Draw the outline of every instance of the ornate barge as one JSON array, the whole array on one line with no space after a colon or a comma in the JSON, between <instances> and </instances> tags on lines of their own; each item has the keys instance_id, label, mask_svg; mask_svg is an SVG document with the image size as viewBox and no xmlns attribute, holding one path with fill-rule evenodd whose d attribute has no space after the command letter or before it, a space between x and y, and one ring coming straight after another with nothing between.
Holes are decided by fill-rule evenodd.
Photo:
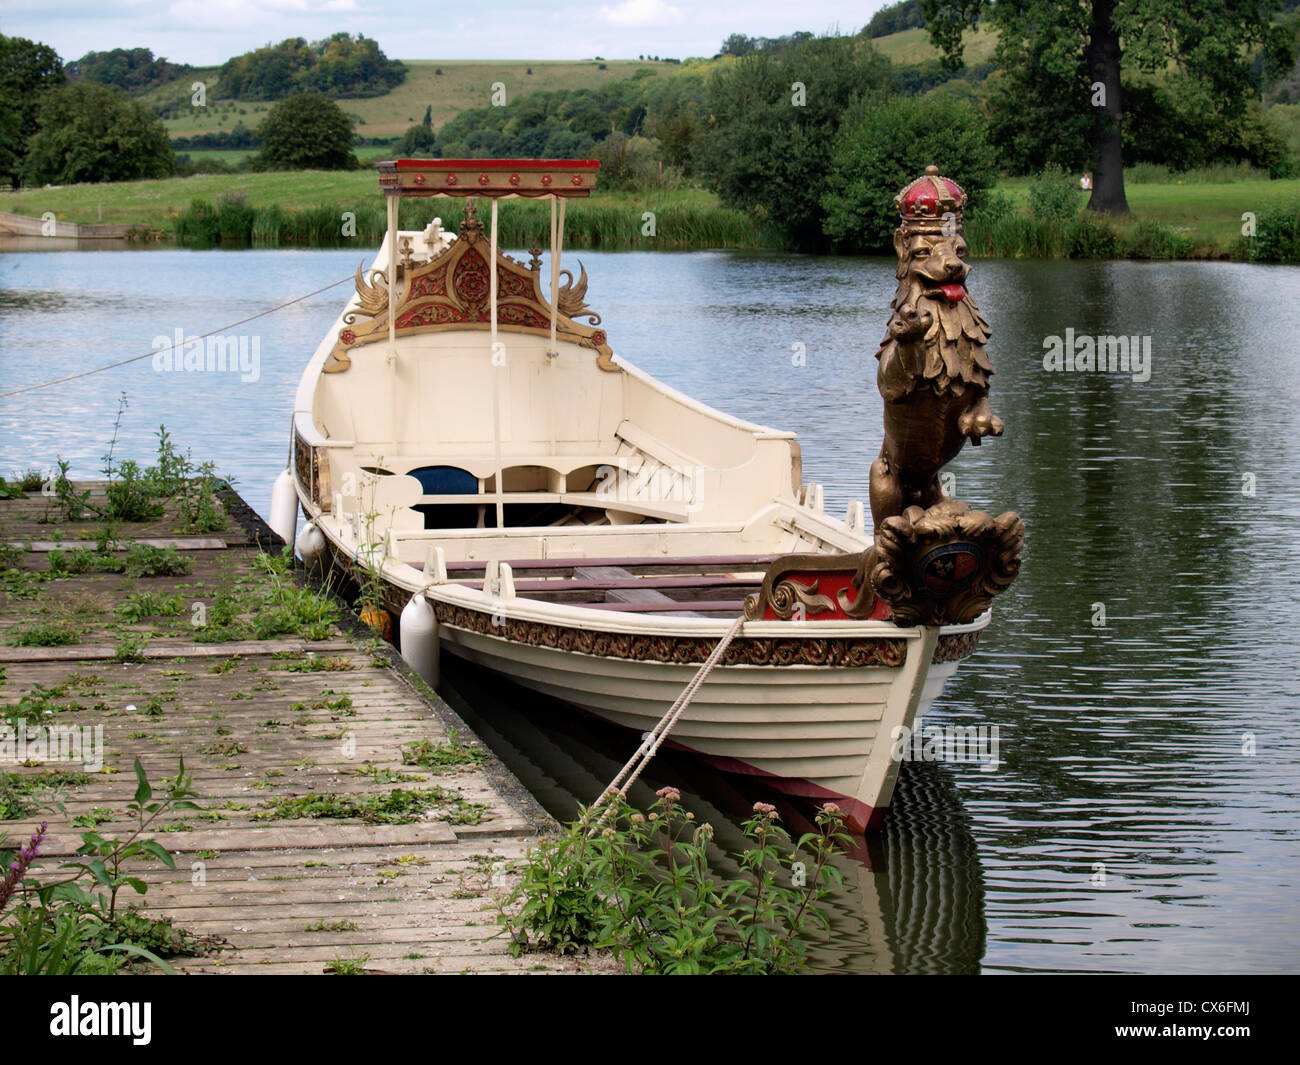
<instances>
[{"instance_id":1,"label":"ornate barge","mask_svg":"<svg viewBox=\"0 0 1300 1065\"><path fill-rule=\"evenodd\" d=\"M927 708L990 623L989 603L1016 575L1024 526L1013 512L995 518L944 497L937 473L965 442L1003 431L988 405L987 327L966 291L960 219L965 193L933 168L899 193L899 286L880 359L879 383L886 400L885 446L871 470L871 515L854 503L843 521L824 512L820 486L804 484L796 436L727 416L663 385L615 354L598 315L586 305L587 275L561 269L565 202L592 193L598 163L582 160L402 160L378 165L390 223L383 247L302 374L293 417L292 460L273 494L273 525L293 540L300 506L307 520L295 540L306 562L336 567L357 581L378 625L399 614L402 653L433 685L438 683L440 654L451 654L642 733L651 729L741 614L746 620L673 732L673 742L730 771L768 776L792 794L839 803L859 830L877 825L887 809L899 767L891 737ZM552 207L549 262L535 244L527 264L502 254L497 243L498 203L510 196L545 197ZM397 230L400 198L461 197L466 211L455 236L435 220L423 232ZM478 218L477 199L490 203L490 225Z\"/></svg>"}]
</instances>

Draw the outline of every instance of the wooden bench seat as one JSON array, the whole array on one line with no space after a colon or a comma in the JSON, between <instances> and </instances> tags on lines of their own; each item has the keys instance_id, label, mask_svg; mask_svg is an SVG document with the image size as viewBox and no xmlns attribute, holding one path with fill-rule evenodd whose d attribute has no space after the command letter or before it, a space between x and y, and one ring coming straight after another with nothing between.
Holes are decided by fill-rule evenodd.
<instances>
[{"instance_id":1,"label":"wooden bench seat","mask_svg":"<svg viewBox=\"0 0 1300 1065\"><path fill-rule=\"evenodd\" d=\"M516 576L529 571L550 571L609 566L620 567L628 570L676 568L687 569L697 573L728 572L738 569L764 569L779 556L771 554L758 555L653 556L564 558L500 560L508 563ZM475 573L483 571L488 563L483 560L464 560L447 563L448 573Z\"/></svg>"},{"instance_id":2,"label":"wooden bench seat","mask_svg":"<svg viewBox=\"0 0 1300 1065\"><path fill-rule=\"evenodd\" d=\"M630 590L661 590L659 598L663 598L662 589L722 588L731 586L756 587L761 584L761 576L743 578L726 575L673 576L669 577L640 576L616 567L579 567L584 574L598 570L600 577L557 577L541 580L515 580L514 585L518 593L553 592L597 592ZM480 587L483 581L476 579L458 579L451 582L472 587Z\"/></svg>"}]
</instances>

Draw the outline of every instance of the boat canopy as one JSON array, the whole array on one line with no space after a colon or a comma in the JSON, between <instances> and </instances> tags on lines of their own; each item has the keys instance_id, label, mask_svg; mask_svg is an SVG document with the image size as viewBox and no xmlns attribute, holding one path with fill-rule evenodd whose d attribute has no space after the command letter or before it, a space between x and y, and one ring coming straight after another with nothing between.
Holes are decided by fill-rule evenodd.
<instances>
[{"instance_id":1,"label":"boat canopy","mask_svg":"<svg viewBox=\"0 0 1300 1065\"><path fill-rule=\"evenodd\" d=\"M588 197L595 188L599 160L549 159L438 159L434 160L401 159L376 163L380 188L386 199L389 362L396 358L396 280L398 205L402 198L442 196L462 198L484 196L491 200L490 245L490 351L498 352L498 201L510 197L549 198L551 202L550 237L550 357L557 357L557 309L566 200ZM493 373L494 437L497 494L496 507L498 528L503 526L499 376Z\"/></svg>"},{"instance_id":2,"label":"boat canopy","mask_svg":"<svg viewBox=\"0 0 1300 1065\"><path fill-rule=\"evenodd\" d=\"M600 165L597 160L545 159L538 160L506 159L432 160L402 159L377 163L381 190L389 197L454 196L584 198L590 195L595 186L595 177Z\"/></svg>"}]
</instances>

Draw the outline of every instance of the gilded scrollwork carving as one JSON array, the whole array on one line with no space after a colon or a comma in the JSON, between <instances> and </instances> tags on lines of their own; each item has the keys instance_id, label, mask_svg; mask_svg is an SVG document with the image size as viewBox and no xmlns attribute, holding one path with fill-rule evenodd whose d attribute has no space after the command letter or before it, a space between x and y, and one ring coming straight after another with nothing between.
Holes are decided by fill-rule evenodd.
<instances>
[{"instance_id":1,"label":"gilded scrollwork carving","mask_svg":"<svg viewBox=\"0 0 1300 1065\"><path fill-rule=\"evenodd\" d=\"M472 200L468 199L458 238L426 262L409 261L399 268L393 316L397 336L448 330L491 328L489 242ZM388 340L388 285L384 271L374 270L367 274L358 266L355 282L358 304L344 315L342 328L322 370L326 373L344 372L351 364L351 352L367 345ZM497 316L499 331L549 335L551 306L541 291L540 271L497 252L496 268L498 289ZM560 272L568 281L556 291L557 337L595 350L599 369L620 373L604 331L599 328L600 316L585 304L588 278L580 264L580 276L575 280L570 270Z\"/></svg>"},{"instance_id":2,"label":"gilded scrollwork carving","mask_svg":"<svg viewBox=\"0 0 1300 1065\"><path fill-rule=\"evenodd\" d=\"M993 597L1008 588L1018 573L1025 526L1017 514L1008 511L997 518L957 501L948 501L925 510L912 506L901 515L887 518L878 530L870 561L869 580L877 596L889 605L893 619L900 625L936 625L969 623L986 610Z\"/></svg>"}]
</instances>

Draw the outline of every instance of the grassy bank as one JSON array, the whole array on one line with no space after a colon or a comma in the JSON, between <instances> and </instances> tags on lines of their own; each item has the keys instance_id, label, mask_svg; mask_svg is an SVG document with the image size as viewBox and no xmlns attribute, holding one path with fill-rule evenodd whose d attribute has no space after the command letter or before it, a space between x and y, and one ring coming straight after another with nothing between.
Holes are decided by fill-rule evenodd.
<instances>
[{"instance_id":1,"label":"grassy bank","mask_svg":"<svg viewBox=\"0 0 1300 1065\"><path fill-rule=\"evenodd\" d=\"M1082 212L1087 194L1078 193L1078 217L1059 225L1033 220L1028 211L1030 180L1010 178L996 189L1004 209L996 216L973 211L967 220L967 236L976 257L1201 258L1247 259L1253 255L1275 261L1299 261L1295 238L1276 234L1295 223L1277 220L1281 215L1300 216L1300 179L1270 181L1228 170L1178 176L1136 166L1126 186L1132 217L1098 220ZM61 220L82 223L105 222L144 226L197 247L217 243L239 246L375 246L383 232L383 208L373 169L342 172L249 173L56 188L0 193L0 210L37 217L50 210ZM682 249L721 247L780 249L781 237L745 213L721 207L715 195L697 188L636 193L600 191L590 200L570 203L566 238L571 247ZM501 213L503 245L525 246L537 237L545 245L547 209L544 204L511 202ZM454 226L462 208L449 202L406 201L400 218L404 228L422 228L435 213ZM1260 241L1242 238L1243 215L1249 212L1272 231L1269 254L1259 255ZM355 213L356 236L343 236L343 212ZM654 213L655 236L642 235L647 210ZM243 199L220 207L230 192Z\"/></svg>"},{"instance_id":2,"label":"grassy bank","mask_svg":"<svg viewBox=\"0 0 1300 1065\"><path fill-rule=\"evenodd\" d=\"M188 246L377 246L384 230L384 206L373 169L364 171L209 175L105 185L88 185L0 194L0 210L34 216L53 210L60 221L97 222L101 203L104 222L143 225L179 239ZM713 194L697 189L597 193L592 199L568 204L565 242L572 247L683 249L720 247L780 248L780 238L745 213L721 207ZM536 238L545 246L549 229L549 208L542 203L510 201L500 213L502 244L523 247ZM463 208L454 202L403 201L400 224L407 229L423 228L437 214L453 228ZM355 235L343 235L344 211L355 214ZM654 213L654 236L643 235L645 211Z\"/></svg>"},{"instance_id":3,"label":"grassy bank","mask_svg":"<svg viewBox=\"0 0 1300 1065\"><path fill-rule=\"evenodd\" d=\"M1128 219L1117 219L1110 223L1122 237L1131 235L1141 223L1157 223L1191 244L1186 254L1178 257L1200 258L1243 257L1242 233L1243 215L1248 212L1258 217L1285 207L1300 208L1300 179L1267 180L1256 175L1247 177L1232 168L1214 168L1182 175L1172 174L1159 167L1137 166L1126 172L1126 196L1133 215ZM1002 181L997 189L1019 208L1027 207L1031 178L1019 178ZM1087 201L1087 194L1079 190L1080 209Z\"/></svg>"}]
</instances>

